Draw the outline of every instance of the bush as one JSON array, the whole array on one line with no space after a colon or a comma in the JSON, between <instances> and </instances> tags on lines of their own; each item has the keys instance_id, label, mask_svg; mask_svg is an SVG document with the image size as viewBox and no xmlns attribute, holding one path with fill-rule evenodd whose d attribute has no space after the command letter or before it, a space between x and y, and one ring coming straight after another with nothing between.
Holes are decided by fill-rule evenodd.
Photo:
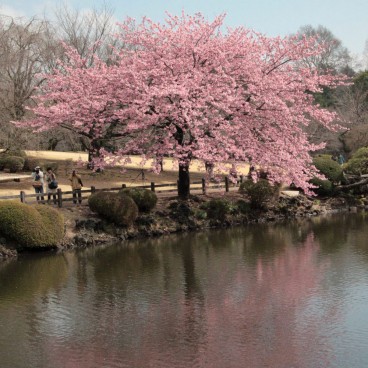
<instances>
[{"instance_id":1,"label":"bush","mask_svg":"<svg viewBox=\"0 0 368 368\"><path fill-rule=\"evenodd\" d=\"M252 188L254 184L255 183L251 180L246 180L240 184L239 189L239 193L247 195L248 193L248 189Z\"/></svg>"},{"instance_id":2,"label":"bush","mask_svg":"<svg viewBox=\"0 0 368 368\"><path fill-rule=\"evenodd\" d=\"M15 156L10 156L6 155L2 157L1 156L1 161L0 165L2 168L3 169L9 169L9 170L11 173L15 173L22 170L24 166L24 158Z\"/></svg>"},{"instance_id":3,"label":"bush","mask_svg":"<svg viewBox=\"0 0 368 368\"><path fill-rule=\"evenodd\" d=\"M228 201L221 199L213 199L206 203L205 203L204 207L207 213L207 217L214 220L224 221L226 219L226 215L230 212L230 205Z\"/></svg>"},{"instance_id":4,"label":"bush","mask_svg":"<svg viewBox=\"0 0 368 368\"><path fill-rule=\"evenodd\" d=\"M1 154L0 155L0 171L4 170L5 168L5 163L6 159L5 161L6 156Z\"/></svg>"},{"instance_id":5,"label":"bush","mask_svg":"<svg viewBox=\"0 0 368 368\"><path fill-rule=\"evenodd\" d=\"M265 207L267 201L269 201L275 194L279 190L279 186L272 186L266 179L260 179L255 183L250 180L246 181L240 185L239 190L241 193L245 194L249 197L250 201L250 206L253 208L257 208L261 209Z\"/></svg>"},{"instance_id":6,"label":"bush","mask_svg":"<svg viewBox=\"0 0 368 368\"><path fill-rule=\"evenodd\" d=\"M149 212L156 206L157 200L157 195L152 191L146 189L138 188L125 188L120 191L119 194L126 195L132 198L138 207L139 211L144 212Z\"/></svg>"},{"instance_id":7,"label":"bush","mask_svg":"<svg viewBox=\"0 0 368 368\"><path fill-rule=\"evenodd\" d=\"M334 187L333 183L329 180L324 180L316 178L313 178L310 182L318 188L314 188L313 190L317 195L322 196L330 196L334 194Z\"/></svg>"},{"instance_id":8,"label":"bush","mask_svg":"<svg viewBox=\"0 0 368 368\"><path fill-rule=\"evenodd\" d=\"M7 239L13 240L22 248L43 248L56 246L58 241L62 239L64 231L64 223L63 218L56 210L48 209L41 210L38 205L34 207L19 202L11 201L0 201L0 234Z\"/></svg>"},{"instance_id":9,"label":"bush","mask_svg":"<svg viewBox=\"0 0 368 368\"><path fill-rule=\"evenodd\" d=\"M193 223L191 218L194 214L193 210L190 206L187 201L174 201L176 202L171 202L168 207L170 210L170 217L177 222L181 224L189 224Z\"/></svg>"},{"instance_id":10,"label":"bush","mask_svg":"<svg viewBox=\"0 0 368 368\"><path fill-rule=\"evenodd\" d=\"M359 149L352 155L352 156L350 160L344 165L344 169L346 173L354 175L367 174L368 174L368 147L363 147Z\"/></svg>"},{"instance_id":11,"label":"bush","mask_svg":"<svg viewBox=\"0 0 368 368\"><path fill-rule=\"evenodd\" d=\"M11 148L7 150L3 153L6 155L9 156L14 156L21 157L25 159L27 155L26 155L25 151L17 148Z\"/></svg>"},{"instance_id":12,"label":"bush","mask_svg":"<svg viewBox=\"0 0 368 368\"><path fill-rule=\"evenodd\" d=\"M340 182L344 180L342 167L336 161L332 160L331 155L318 155L313 158L313 163L318 170L326 177L326 179L312 178L310 182L318 188L312 189L316 194L322 196L331 196L335 194L335 188L334 183Z\"/></svg>"},{"instance_id":13,"label":"bush","mask_svg":"<svg viewBox=\"0 0 368 368\"><path fill-rule=\"evenodd\" d=\"M47 206L41 205L35 205L34 207L41 216L42 217L42 221L45 227L44 234L48 240L49 244L55 245L63 239L64 235L64 217L60 212L53 208Z\"/></svg>"},{"instance_id":14,"label":"bush","mask_svg":"<svg viewBox=\"0 0 368 368\"><path fill-rule=\"evenodd\" d=\"M101 191L94 194L89 197L88 202L90 209L98 214L102 217L120 226L129 226L135 221L138 216L138 208L132 198L125 195L111 192Z\"/></svg>"},{"instance_id":15,"label":"bush","mask_svg":"<svg viewBox=\"0 0 368 368\"><path fill-rule=\"evenodd\" d=\"M333 183L337 183L343 180L343 172L342 168L336 161L332 160L331 156L329 155L318 155L313 158L313 163L315 166L329 181Z\"/></svg>"}]
</instances>

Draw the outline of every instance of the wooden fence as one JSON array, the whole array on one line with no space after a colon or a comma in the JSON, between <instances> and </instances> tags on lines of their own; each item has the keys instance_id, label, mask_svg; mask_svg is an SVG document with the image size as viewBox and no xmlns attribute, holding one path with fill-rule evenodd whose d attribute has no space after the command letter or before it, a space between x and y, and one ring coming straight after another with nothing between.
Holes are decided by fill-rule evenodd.
<instances>
[{"instance_id":1,"label":"wooden fence","mask_svg":"<svg viewBox=\"0 0 368 368\"><path fill-rule=\"evenodd\" d=\"M55 194L39 193L26 194L23 190L18 195L0 196L0 200L11 200L18 199L23 203L32 203L37 201L39 203L55 203L61 208L64 202L72 202L76 203L84 199L88 199L89 195L99 191L118 191L128 187L123 183L121 187L105 188L98 189L93 186L89 189L83 189L76 191L62 191L59 187ZM200 181L190 183L191 189L201 190L202 194L206 194L208 189L225 189L226 193L230 191L230 181L228 177L225 177L223 182L207 182L205 178ZM135 186L129 188L140 188L149 189L157 193L163 193L178 192L178 182L174 183L158 184L152 181L149 185ZM236 185L243 182L243 176L240 176L240 178L236 183Z\"/></svg>"}]
</instances>

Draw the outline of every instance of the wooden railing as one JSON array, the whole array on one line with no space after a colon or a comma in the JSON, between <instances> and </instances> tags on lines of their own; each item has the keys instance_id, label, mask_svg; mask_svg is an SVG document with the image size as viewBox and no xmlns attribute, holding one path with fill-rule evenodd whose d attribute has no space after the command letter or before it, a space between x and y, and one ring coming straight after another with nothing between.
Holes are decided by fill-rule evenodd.
<instances>
[{"instance_id":1,"label":"wooden railing","mask_svg":"<svg viewBox=\"0 0 368 368\"><path fill-rule=\"evenodd\" d=\"M56 193L33 193L29 194L22 191L16 195L4 196L0 196L0 200L11 200L18 199L23 203L32 203L36 202L41 203L54 203L58 205L58 207L62 207L64 202L72 202L77 203L78 201L88 199L89 195L85 194L92 194L99 191L118 191L128 187L124 183L121 187L103 188L97 189L94 185L89 189L83 189L76 191L62 191L62 188L57 189ZM202 194L206 194L209 189L225 189L226 192L229 192L230 184L230 180L226 176L223 182L209 182L204 178L199 181L190 183L191 190L201 190ZM140 188L149 189L157 193L163 193L178 192L178 182L174 183L157 184L152 181L149 185L145 185L130 187L131 188ZM241 178L237 181L236 185L243 182L243 176L239 176Z\"/></svg>"}]
</instances>

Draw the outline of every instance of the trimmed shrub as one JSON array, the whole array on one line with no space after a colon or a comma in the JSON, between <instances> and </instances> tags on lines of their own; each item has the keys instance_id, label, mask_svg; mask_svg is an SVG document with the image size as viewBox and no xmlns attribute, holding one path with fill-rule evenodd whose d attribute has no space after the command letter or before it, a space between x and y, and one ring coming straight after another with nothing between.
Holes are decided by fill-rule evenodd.
<instances>
[{"instance_id":1,"label":"trimmed shrub","mask_svg":"<svg viewBox=\"0 0 368 368\"><path fill-rule=\"evenodd\" d=\"M149 212L156 206L157 200L157 195L152 191L146 189L140 188L126 188L121 190L120 190L119 194L126 195L132 198L138 207L139 211L144 212Z\"/></svg>"},{"instance_id":2,"label":"trimmed shrub","mask_svg":"<svg viewBox=\"0 0 368 368\"><path fill-rule=\"evenodd\" d=\"M313 163L315 166L330 182L335 183L339 182L344 179L343 178L343 171L341 166L336 161L332 160L331 156L329 155L318 155L313 158Z\"/></svg>"},{"instance_id":3,"label":"trimmed shrub","mask_svg":"<svg viewBox=\"0 0 368 368\"><path fill-rule=\"evenodd\" d=\"M17 243L20 248L44 248L56 246L58 241L62 239L64 228L64 223L61 215L52 213L53 217L51 218L51 211L48 215L44 214L49 210L41 210L36 206L30 206L19 202L11 201L0 201L0 235ZM46 216L50 218L46 221Z\"/></svg>"},{"instance_id":4,"label":"trimmed shrub","mask_svg":"<svg viewBox=\"0 0 368 368\"><path fill-rule=\"evenodd\" d=\"M5 163L6 159L5 161L6 156L1 154L0 155L0 171L4 170L5 168Z\"/></svg>"},{"instance_id":5,"label":"trimmed shrub","mask_svg":"<svg viewBox=\"0 0 368 368\"><path fill-rule=\"evenodd\" d=\"M207 217L210 219L216 220L223 221L226 219L226 215L230 212L230 205L228 201L221 199L213 199L206 203L204 206L207 213Z\"/></svg>"},{"instance_id":6,"label":"trimmed shrub","mask_svg":"<svg viewBox=\"0 0 368 368\"><path fill-rule=\"evenodd\" d=\"M102 217L120 226L129 226L137 219L138 215L138 208L133 199L125 195L116 193L103 191L99 191L89 197L88 202L90 209L98 214Z\"/></svg>"},{"instance_id":7,"label":"trimmed shrub","mask_svg":"<svg viewBox=\"0 0 368 368\"><path fill-rule=\"evenodd\" d=\"M116 193L104 191L100 191L98 192L93 194L88 198L88 202L90 209L94 212L95 212L104 217L108 217L110 212L111 212L111 207L117 199L116 197Z\"/></svg>"},{"instance_id":8,"label":"trimmed shrub","mask_svg":"<svg viewBox=\"0 0 368 368\"><path fill-rule=\"evenodd\" d=\"M323 196L331 196L335 194L335 184L344 180L342 168L340 164L332 159L330 155L318 155L313 158L313 163L318 170L327 178L325 179L320 179L315 177L310 180L311 183L316 186L318 186L312 190L318 195Z\"/></svg>"},{"instance_id":9,"label":"trimmed shrub","mask_svg":"<svg viewBox=\"0 0 368 368\"><path fill-rule=\"evenodd\" d=\"M20 157L24 159L25 159L27 155L26 155L25 151L18 148L19 149L12 149L12 148L6 151L6 155L11 156L15 156Z\"/></svg>"},{"instance_id":10,"label":"trimmed shrub","mask_svg":"<svg viewBox=\"0 0 368 368\"><path fill-rule=\"evenodd\" d=\"M324 180L317 178L313 178L310 182L314 185L318 187L313 189L313 190L317 195L322 196L330 196L334 194L334 187L333 183L329 180Z\"/></svg>"},{"instance_id":11,"label":"trimmed shrub","mask_svg":"<svg viewBox=\"0 0 368 368\"><path fill-rule=\"evenodd\" d=\"M350 160L344 165L344 169L346 173L354 175L367 174L368 174L368 147L363 147L359 149L352 155L352 156Z\"/></svg>"},{"instance_id":12,"label":"trimmed shrub","mask_svg":"<svg viewBox=\"0 0 368 368\"><path fill-rule=\"evenodd\" d=\"M239 189L239 193L247 195L248 193L248 188L249 190L252 186L253 188L254 182L251 180L246 180L240 184Z\"/></svg>"},{"instance_id":13,"label":"trimmed shrub","mask_svg":"<svg viewBox=\"0 0 368 368\"><path fill-rule=\"evenodd\" d=\"M11 173L12 172L20 171L23 168L26 157L26 155L25 151L18 149L11 149L0 154L0 170L9 169ZM21 161L23 162L21 168L17 167L20 165L15 165L15 170L17 171L13 171L13 168L9 167L13 161L11 158L9 162L9 157L16 157L18 158L18 162Z\"/></svg>"},{"instance_id":14,"label":"trimmed shrub","mask_svg":"<svg viewBox=\"0 0 368 368\"><path fill-rule=\"evenodd\" d=\"M239 190L242 193L248 196L250 201L250 207L255 208L261 209L265 207L267 201L271 200L272 198L279 189L279 186L272 186L267 179L260 179L255 183L249 180L246 181L240 185Z\"/></svg>"},{"instance_id":15,"label":"trimmed shrub","mask_svg":"<svg viewBox=\"0 0 368 368\"><path fill-rule=\"evenodd\" d=\"M182 201L178 200L180 201L171 202L168 207L170 210L170 217L177 222L181 224L191 224L192 222L192 217L194 214L194 212L187 201Z\"/></svg>"},{"instance_id":16,"label":"trimmed shrub","mask_svg":"<svg viewBox=\"0 0 368 368\"><path fill-rule=\"evenodd\" d=\"M41 216L42 217L42 221L45 227L44 234L48 240L48 244L55 245L63 239L64 235L64 217L60 212L53 208L47 206L41 205L35 205L34 207Z\"/></svg>"},{"instance_id":17,"label":"trimmed shrub","mask_svg":"<svg viewBox=\"0 0 368 368\"><path fill-rule=\"evenodd\" d=\"M1 167L2 165L3 169L9 169L10 173L15 173L22 170L24 166L24 158L16 156L10 156L6 155L2 158L2 162Z\"/></svg>"}]
</instances>

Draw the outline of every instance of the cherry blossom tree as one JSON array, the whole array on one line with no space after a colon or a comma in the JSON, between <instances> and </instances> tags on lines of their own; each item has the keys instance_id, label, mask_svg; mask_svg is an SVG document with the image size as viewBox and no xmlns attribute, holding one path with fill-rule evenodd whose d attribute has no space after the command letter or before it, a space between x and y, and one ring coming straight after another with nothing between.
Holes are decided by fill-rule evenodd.
<instances>
[{"instance_id":1,"label":"cherry blossom tree","mask_svg":"<svg viewBox=\"0 0 368 368\"><path fill-rule=\"evenodd\" d=\"M343 77L325 72L320 76L317 68L303 66L300 60L323 53L323 47L312 38L294 36L270 38L242 27L223 30L224 15L218 16L211 22L199 14L189 16L184 14L180 16L169 16L163 25L144 18L139 24L130 18L121 24L117 42L124 48L115 48L113 61L107 65L96 58L91 66L75 52L69 51L69 63L63 62L55 72L47 77L47 83L40 93L38 106L33 109L36 118L22 124L41 130L68 125L95 142L101 139L111 140L124 137L123 143L107 150L104 144L95 147L99 152L100 159L96 165L103 165L102 159L119 158L131 152L143 154L145 158L155 158L154 170L159 171L163 155L177 158L179 169L179 194L183 199L189 196L189 164L195 157L211 164L233 160L249 162L266 170L271 181L293 183L308 192L310 187L308 180L318 174L311 161L310 152L323 147L309 144L305 129L313 120L330 129L336 129L335 114L314 103L313 93L321 91L323 87L334 87L342 83Z\"/></svg>"},{"instance_id":2,"label":"cherry blossom tree","mask_svg":"<svg viewBox=\"0 0 368 368\"><path fill-rule=\"evenodd\" d=\"M85 58L81 56L77 50L64 44L66 51L64 58L66 61L59 62L52 74L43 76L48 80L39 88L38 105L33 111L37 117L33 119L16 123L21 126L28 126L37 131L51 130L60 127L79 135L84 146L88 151L91 158L97 158L102 146L112 151L119 140L125 136L123 121L118 119L113 112L120 107L120 101L114 98L116 86L110 75L112 68L109 67L94 54L92 61L90 55Z\"/></svg>"}]
</instances>

